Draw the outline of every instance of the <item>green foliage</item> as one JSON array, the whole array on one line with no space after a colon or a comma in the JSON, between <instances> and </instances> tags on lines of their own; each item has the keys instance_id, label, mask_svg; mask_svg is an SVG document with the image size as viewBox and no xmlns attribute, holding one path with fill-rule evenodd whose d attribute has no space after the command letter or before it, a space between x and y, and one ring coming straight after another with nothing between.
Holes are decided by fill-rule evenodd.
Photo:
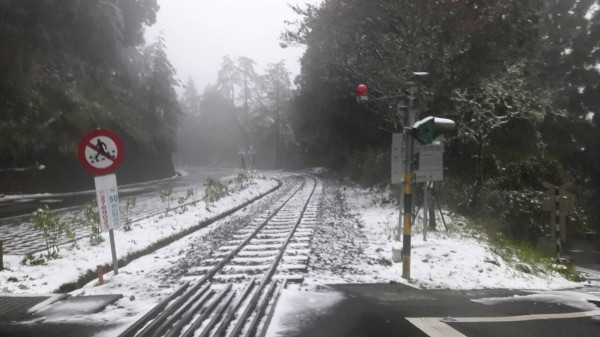
<instances>
[{"instance_id":1,"label":"green foliage","mask_svg":"<svg viewBox=\"0 0 600 337\"><path fill-rule=\"evenodd\" d=\"M506 223L502 220L492 217L471 217L468 222L469 226L481 233L485 233L485 235L492 247L492 252L499 256L510 266L518 270L538 275L547 275L557 273L561 274L568 278L574 278L576 274L574 269L571 265L557 262L555 258L546 254L540 250L536 248L535 243L512 239L503 234L511 225Z\"/></svg>"},{"instance_id":2,"label":"green foliage","mask_svg":"<svg viewBox=\"0 0 600 337\"><path fill-rule=\"evenodd\" d=\"M235 187L236 190L241 190L247 187L247 184L252 181L252 179L251 175L245 172L242 172L237 175L233 180Z\"/></svg>"},{"instance_id":3,"label":"green foliage","mask_svg":"<svg viewBox=\"0 0 600 337\"><path fill-rule=\"evenodd\" d=\"M130 210L135 207L136 203L136 197L134 197L126 200L125 209L125 217L123 227L124 231L131 231L132 229L132 220L130 217Z\"/></svg>"},{"instance_id":4,"label":"green foliage","mask_svg":"<svg viewBox=\"0 0 600 337\"><path fill-rule=\"evenodd\" d=\"M295 7L296 12L305 18L283 36L284 44L304 44L307 48L302 60L303 68L299 79L298 116L295 126L296 135L308 156L320 158L321 164L329 164L328 156L337 155L338 162L354 152L364 150L364 145L388 147L386 132L398 132L404 119L396 113L396 100L390 99L369 102L366 111L357 105L351 94L358 83L368 84L374 98L396 96L404 90L414 71L430 72L417 103L425 116L434 113L438 116L451 113L450 95L453 89L470 87L481 78L491 78L506 71L506 65L514 64L531 51L523 46L536 38L535 15L537 0L505 3L498 1L475 5L469 1L452 1L425 2L380 0L366 2L324 1L320 6Z\"/></svg>"},{"instance_id":5,"label":"green foliage","mask_svg":"<svg viewBox=\"0 0 600 337\"><path fill-rule=\"evenodd\" d=\"M181 214L187 211L186 203L194 198L194 193L193 189L186 190L185 195L179 197L175 197L172 189L167 190L163 190L158 193L160 197L162 202L166 204L166 208L165 215L166 217L170 211L175 210ZM177 201L178 206L172 207L171 204L176 201Z\"/></svg>"},{"instance_id":6,"label":"green foliage","mask_svg":"<svg viewBox=\"0 0 600 337\"><path fill-rule=\"evenodd\" d=\"M98 211L93 208L92 202L88 202L84 207L80 221L86 226L90 229L91 233L90 238L90 242L92 245L96 245L104 241L104 239L101 235L102 233L102 229L100 223L100 217Z\"/></svg>"},{"instance_id":7,"label":"green foliage","mask_svg":"<svg viewBox=\"0 0 600 337\"><path fill-rule=\"evenodd\" d=\"M166 205L165 215L169 215L168 214L171 209L171 204L174 200L173 192L172 188L167 190L163 190L159 191L159 196L162 202L167 204Z\"/></svg>"},{"instance_id":8,"label":"green foliage","mask_svg":"<svg viewBox=\"0 0 600 337\"><path fill-rule=\"evenodd\" d=\"M206 203L206 208L208 211L211 203L215 202L228 195L229 193L228 185L224 182L218 180L211 177L208 177L204 184L205 188L204 195L202 199Z\"/></svg>"},{"instance_id":9,"label":"green foliage","mask_svg":"<svg viewBox=\"0 0 600 337\"><path fill-rule=\"evenodd\" d=\"M82 134L100 126L117 129L122 136L131 139L137 146L154 153L159 149L173 149L179 108L176 100L174 70L166 58L163 45L158 43L145 47L143 38L145 26L156 22L157 0L128 1L87 1L65 0L61 1L0 1L0 40L11 46L10 51L0 53L0 86L6 89L0 93L0 110L2 114L0 125L0 169L30 166L39 161L49 167L65 165L71 162L63 157L72 158Z\"/></svg>"},{"instance_id":10,"label":"green foliage","mask_svg":"<svg viewBox=\"0 0 600 337\"><path fill-rule=\"evenodd\" d=\"M185 196L182 196L178 198L178 204L181 205L182 205L194 197L194 193L193 189L188 189L186 192Z\"/></svg>"},{"instance_id":11,"label":"green foliage","mask_svg":"<svg viewBox=\"0 0 600 337\"><path fill-rule=\"evenodd\" d=\"M62 221L50 212L48 207L46 204L43 208L39 209L33 213L29 221L32 223L35 229L41 232L45 242L47 254L45 258L52 259L58 258L59 248L61 241L66 234L72 232L68 224Z\"/></svg>"},{"instance_id":12,"label":"green foliage","mask_svg":"<svg viewBox=\"0 0 600 337\"><path fill-rule=\"evenodd\" d=\"M194 193L193 189L187 189L186 192L184 196L182 196L178 197L177 201L179 206L178 213L182 214L188 210L186 203L194 198ZM194 206L197 203L193 202Z\"/></svg>"},{"instance_id":13,"label":"green foliage","mask_svg":"<svg viewBox=\"0 0 600 337\"><path fill-rule=\"evenodd\" d=\"M51 257L48 257L45 258L43 254L38 255L40 256L35 256L34 253L26 253L26 254L21 261L22 266L23 265L28 265L35 266L40 265L44 265L48 264L46 258L49 259L58 258L58 254L52 254Z\"/></svg>"},{"instance_id":14,"label":"green foliage","mask_svg":"<svg viewBox=\"0 0 600 337\"><path fill-rule=\"evenodd\" d=\"M345 175L352 181L358 183L361 187L382 186L389 184L390 180L390 162L391 160L389 151L371 149L364 152L355 152L348 160Z\"/></svg>"},{"instance_id":15,"label":"green foliage","mask_svg":"<svg viewBox=\"0 0 600 337\"><path fill-rule=\"evenodd\" d=\"M503 232L509 237L515 240L520 240L534 245L540 237L549 232L547 224L547 216L541 209L541 192L522 190L520 191L498 191L484 195L484 200L487 210L484 214L491 217L496 217L506 224Z\"/></svg>"},{"instance_id":16,"label":"green foliage","mask_svg":"<svg viewBox=\"0 0 600 337\"><path fill-rule=\"evenodd\" d=\"M456 176L446 177L442 183L442 188L438 194L444 204L465 214L495 218L506 225L502 229L502 233L514 240L522 241L535 244L537 239L549 233L547 213L541 210L542 182L549 181L559 183L568 181L568 176L560 164L560 163L550 158L530 157L519 161L515 159L505 164L498 159L488 166L487 175L491 177L486 179L481 184L476 204L471 201L475 187L470 181L470 177L461 178Z\"/></svg>"},{"instance_id":17,"label":"green foliage","mask_svg":"<svg viewBox=\"0 0 600 337\"><path fill-rule=\"evenodd\" d=\"M595 1L488 1L475 5L473 1L412 2L405 0L378 0L366 2L331 0L320 4L293 8L303 19L289 27L282 37L283 45L306 45L293 117L295 136L310 164L342 168L355 180L362 179L360 154L368 147L383 149L389 147L387 132L399 132L403 120L396 112L396 100L371 100L365 109L358 106L351 94L358 83L368 84L373 99L398 95L405 87L413 71L425 71L430 74L423 82L422 91L415 104L423 117L448 115L457 122L458 135L445 141L445 190L450 203L471 214L500 213L502 219L515 222L514 228L508 232L530 242L538 234L539 205L535 201L541 177L551 182L574 181L579 204L583 205L593 223L600 224L600 209L594 205L600 196L600 122L600 75L595 67L600 61L600 54L594 51L600 41L598 11L590 10Z\"/></svg>"},{"instance_id":18,"label":"green foliage","mask_svg":"<svg viewBox=\"0 0 600 337\"><path fill-rule=\"evenodd\" d=\"M540 132L540 124L546 114L552 112L550 96L544 93L534 93L529 90L523 77L523 65L509 68L506 74L489 79L482 80L478 86L472 89L454 90L451 97L456 112L460 117L458 124L458 135L450 145L461 152L461 161L456 160L450 163L453 170L465 171L476 180L469 198L471 211L476 211L479 207L483 186L488 178L510 180L502 170L504 165L510 166L520 159L541 154L544 147ZM515 135L508 141L507 134Z\"/></svg>"}]
</instances>

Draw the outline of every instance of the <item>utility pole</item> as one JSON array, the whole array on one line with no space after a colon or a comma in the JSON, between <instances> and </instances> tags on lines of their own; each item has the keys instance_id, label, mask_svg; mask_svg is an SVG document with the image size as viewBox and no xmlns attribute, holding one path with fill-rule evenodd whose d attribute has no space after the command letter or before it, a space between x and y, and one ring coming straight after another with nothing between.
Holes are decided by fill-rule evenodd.
<instances>
[{"instance_id":1,"label":"utility pole","mask_svg":"<svg viewBox=\"0 0 600 337\"><path fill-rule=\"evenodd\" d=\"M411 265L411 254L412 224L413 214L412 208L413 170L413 163L414 141L411 128L414 123L415 117L415 113L413 107L413 103L416 97L417 91L417 86L415 82L409 82L409 88L407 92L406 99L407 112L405 116L404 133L406 144L405 171L403 187L404 202L403 221L403 241L402 260L403 264L402 273L402 277L406 279L410 279Z\"/></svg>"},{"instance_id":2,"label":"utility pole","mask_svg":"<svg viewBox=\"0 0 600 337\"><path fill-rule=\"evenodd\" d=\"M423 204L423 240L427 242L427 229L428 225L429 207L428 201L429 197L429 186L430 182L426 181L424 185Z\"/></svg>"}]
</instances>

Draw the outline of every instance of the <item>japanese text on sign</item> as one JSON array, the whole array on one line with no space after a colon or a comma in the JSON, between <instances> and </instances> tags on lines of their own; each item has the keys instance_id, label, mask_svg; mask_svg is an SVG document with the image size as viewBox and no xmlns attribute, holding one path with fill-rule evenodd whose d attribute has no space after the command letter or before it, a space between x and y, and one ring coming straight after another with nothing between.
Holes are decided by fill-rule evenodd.
<instances>
[{"instance_id":1,"label":"japanese text on sign","mask_svg":"<svg viewBox=\"0 0 600 337\"><path fill-rule=\"evenodd\" d=\"M107 231L111 229L120 229L120 219L119 200L116 180L116 176L113 174L95 177L96 192L101 225L104 231Z\"/></svg>"}]
</instances>

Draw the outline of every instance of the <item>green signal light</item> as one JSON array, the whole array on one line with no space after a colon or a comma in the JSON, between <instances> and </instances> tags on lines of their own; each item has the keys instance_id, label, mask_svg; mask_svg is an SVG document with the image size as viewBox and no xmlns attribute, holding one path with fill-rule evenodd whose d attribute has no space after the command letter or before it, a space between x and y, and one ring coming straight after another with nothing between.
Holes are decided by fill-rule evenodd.
<instances>
[{"instance_id":1,"label":"green signal light","mask_svg":"<svg viewBox=\"0 0 600 337\"><path fill-rule=\"evenodd\" d=\"M455 131L456 127L455 122L449 119L442 118L430 116L423 119L417 122L413 126L413 135L420 143L424 144L428 144L432 142L437 138L442 135L450 134Z\"/></svg>"}]
</instances>

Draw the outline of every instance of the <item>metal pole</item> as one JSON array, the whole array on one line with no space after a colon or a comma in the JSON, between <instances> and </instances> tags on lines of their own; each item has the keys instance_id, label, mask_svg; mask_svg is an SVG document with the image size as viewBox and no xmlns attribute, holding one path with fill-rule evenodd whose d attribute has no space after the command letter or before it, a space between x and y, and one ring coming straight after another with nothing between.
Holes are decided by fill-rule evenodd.
<instances>
[{"instance_id":1,"label":"metal pole","mask_svg":"<svg viewBox=\"0 0 600 337\"><path fill-rule=\"evenodd\" d=\"M432 187L431 191L433 199L433 206L437 205L440 216L444 225L445 230L448 231L448 227L443 214L442 211L439 200L436 195L435 189Z\"/></svg>"},{"instance_id":2,"label":"metal pole","mask_svg":"<svg viewBox=\"0 0 600 337\"><path fill-rule=\"evenodd\" d=\"M561 251L560 228L560 201L559 203L560 194L558 186L556 186L554 190L555 194L555 208L553 214L553 224L555 233L554 237L556 240L556 249L557 259L560 259L561 255Z\"/></svg>"},{"instance_id":3,"label":"metal pole","mask_svg":"<svg viewBox=\"0 0 600 337\"><path fill-rule=\"evenodd\" d=\"M414 139L411 134L411 130L414 120L413 102L415 98L416 85L411 81L407 97L407 112L405 120L404 133L407 146L405 161L404 194L403 232L403 245L402 258L403 264L402 277L410 280L411 256L411 246L412 224L413 215L412 212L412 203L413 163L413 153Z\"/></svg>"},{"instance_id":4,"label":"metal pole","mask_svg":"<svg viewBox=\"0 0 600 337\"><path fill-rule=\"evenodd\" d=\"M424 187L424 193L423 214L423 240L427 242L427 236L428 216L429 212L428 205L428 191L429 181L426 181Z\"/></svg>"},{"instance_id":5,"label":"metal pole","mask_svg":"<svg viewBox=\"0 0 600 337\"><path fill-rule=\"evenodd\" d=\"M118 273L118 260L117 260L115 244L114 235L113 229L109 229L109 234L111 249L113 263L113 267L114 275L117 275Z\"/></svg>"},{"instance_id":6,"label":"metal pole","mask_svg":"<svg viewBox=\"0 0 600 337\"><path fill-rule=\"evenodd\" d=\"M395 233L395 238L398 242L402 241L402 233L403 215L404 195L403 193L399 193L399 211L398 224L397 229ZM401 110L407 108L403 103L401 98L397 105L397 114L399 115L403 114ZM405 123L407 117L405 116ZM406 145L406 143L403 144Z\"/></svg>"},{"instance_id":7,"label":"metal pole","mask_svg":"<svg viewBox=\"0 0 600 337\"><path fill-rule=\"evenodd\" d=\"M400 193L399 202L399 213L398 224L397 229L395 235L396 241L401 241L402 239L402 234L401 236L402 230L402 215L403 203L404 199L403 197L403 193Z\"/></svg>"}]
</instances>

